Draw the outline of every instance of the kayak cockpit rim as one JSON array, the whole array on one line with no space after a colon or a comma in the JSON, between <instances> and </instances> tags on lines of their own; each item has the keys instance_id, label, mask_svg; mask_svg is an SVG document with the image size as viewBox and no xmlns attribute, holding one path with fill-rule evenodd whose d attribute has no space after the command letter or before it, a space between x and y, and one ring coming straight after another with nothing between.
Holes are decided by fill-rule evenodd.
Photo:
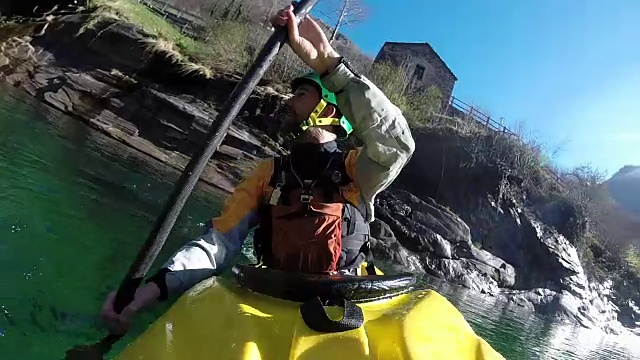
<instances>
[{"instance_id":1,"label":"kayak cockpit rim","mask_svg":"<svg viewBox=\"0 0 640 360\"><path fill-rule=\"evenodd\" d=\"M400 295L411 291L416 283L416 275L409 273L404 273L389 275L331 275L296 273L288 272L250 265L235 265L232 269L233 276L236 284L251 291L276 298L304 303L318 297L325 305L329 305L341 302L345 300L357 303L367 302L385 299Z\"/></svg>"}]
</instances>

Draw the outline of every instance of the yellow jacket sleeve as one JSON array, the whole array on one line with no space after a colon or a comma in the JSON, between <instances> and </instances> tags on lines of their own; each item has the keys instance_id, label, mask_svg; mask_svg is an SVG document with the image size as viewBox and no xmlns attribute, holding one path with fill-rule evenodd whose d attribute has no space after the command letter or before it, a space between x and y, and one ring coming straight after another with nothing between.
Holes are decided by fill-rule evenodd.
<instances>
[{"instance_id":1,"label":"yellow jacket sleeve","mask_svg":"<svg viewBox=\"0 0 640 360\"><path fill-rule=\"evenodd\" d=\"M219 216L213 219L211 223L212 227L204 234L188 242L175 253L163 266L169 270L165 278L168 295L179 295L199 282L224 270L241 250L244 241L248 234L258 224L257 209L273 170L273 159L267 159L259 162L256 168L238 185L233 193L227 198Z\"/></svg>"}]
</instances>

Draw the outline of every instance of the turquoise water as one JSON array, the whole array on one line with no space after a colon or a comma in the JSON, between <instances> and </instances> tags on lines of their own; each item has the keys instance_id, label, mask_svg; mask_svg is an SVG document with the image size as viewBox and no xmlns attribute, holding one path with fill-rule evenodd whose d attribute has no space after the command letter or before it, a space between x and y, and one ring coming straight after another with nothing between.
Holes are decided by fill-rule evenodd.
<instances>
[{"instance_id":1,"label":"turquoise water","mask_svg":"<svg viewBox=\"0 0 640 360\"><path fill-rule=\"evenodd\" d=\"M116 287L151 227L178 174L131 149L88 128L80 122L43 107L12 89L0 88L0 266L0 360L60 359L70 346L95 342L105 334L96 319L106 293ZM639 359L638 338L617 337L544 319L527 312L518 312L492 299L432 280L429 284L438 289L460 309L476 331L509 359ZM223 198L199 185L187 204L154 269L187 239L200 232L202 223L216 214ZM131 337L137 334L164 309L166 305L138 319L130 334L113 351L117 350Z\"/></svg>"}]
</instances>

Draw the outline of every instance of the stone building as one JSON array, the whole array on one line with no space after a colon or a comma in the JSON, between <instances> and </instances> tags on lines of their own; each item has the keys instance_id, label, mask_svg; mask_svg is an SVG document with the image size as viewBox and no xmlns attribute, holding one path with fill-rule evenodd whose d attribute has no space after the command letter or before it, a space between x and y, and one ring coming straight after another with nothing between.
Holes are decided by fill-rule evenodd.
<instances>
[{"instance_id":1,"label":"stone building","mask_svg":"<svg viewBox=\"0 0 640 360\"><path fill-rule=\"evenodd\" d=\"M384 42L385 43L375 58L374 62L388 61L406 69L406 73L409 78L409 85L411 90L416 91L426 89L433 85L437 86L441 91L443 95L443 100L446 101L451 97L455 83L458 79L451 70L431 46L427 43Z\"/></svg>"}]
</instances>

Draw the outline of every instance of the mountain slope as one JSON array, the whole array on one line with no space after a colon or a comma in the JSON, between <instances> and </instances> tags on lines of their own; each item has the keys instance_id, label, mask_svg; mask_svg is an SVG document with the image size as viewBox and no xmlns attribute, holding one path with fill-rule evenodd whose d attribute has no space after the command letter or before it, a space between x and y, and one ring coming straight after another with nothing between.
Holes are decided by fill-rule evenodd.
<instances>
[{"instance_id":1,"label":"mountain slope","mask_svg":"<svg viewBox=\"0 0 640 360\"><path fill-rule=\"evenodd\" d=\"M625 166L610 178L606 183L607 189L612 198L622 206L626 210L640 215L640 166Z\"/></svg>"}]
</instances>

